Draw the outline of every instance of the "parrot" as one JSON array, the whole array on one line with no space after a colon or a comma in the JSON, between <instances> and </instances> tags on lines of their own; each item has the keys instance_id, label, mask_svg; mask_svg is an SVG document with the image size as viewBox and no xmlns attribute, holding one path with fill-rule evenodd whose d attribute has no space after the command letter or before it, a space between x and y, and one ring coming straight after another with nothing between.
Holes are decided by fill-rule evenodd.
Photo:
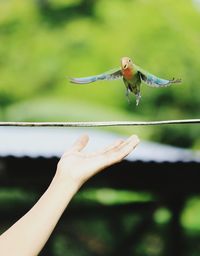
<instances>
[{"instance_id":1,"label":"parrot","mask_svg":"<svg viewBox=\"0 0 200 256\"><path fill-rule=\"evenodd\" d=\"M130 101L129 94L131 93L135 94L136 98L136 106L138 106L140 101L141 97L140 87L142 82L151 87L166 87L172 84L181 82L181 79L177 79L173 78L170 80L160 78L144 70L138 66L128 57L122 57L121 60L121 67L119 68L113 69L104 73L97 75L79 78L69 78L70 82L76 84L86 84L98 81L99 80L111 80L122 79L125 85L126 89L126 95L129 103Z\"/></svg>"}]
</instances>

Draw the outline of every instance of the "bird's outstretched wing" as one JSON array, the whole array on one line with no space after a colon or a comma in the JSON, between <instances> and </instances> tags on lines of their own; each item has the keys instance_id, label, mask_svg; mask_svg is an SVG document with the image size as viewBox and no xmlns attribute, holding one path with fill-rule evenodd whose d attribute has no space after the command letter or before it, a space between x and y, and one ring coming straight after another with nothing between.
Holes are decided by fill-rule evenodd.
<instances>
[{"instance_id":1,"label":"bird's outstretched wing","mask_svg":"<svg viewBox=\"0 0 200 256\"><path fill-rule=\"evenodd\" d=\"M80 84L86 84L94 82L100 80L113 80L120 79L122 76L121 69L114 69L116 70L111 70L107 72L97 75L93 76L78 78L69 78L69 79L71 83Z\"/></svg>"},{"instance_id":2,"label":"bird's outstretched wing","mask_svg":"<svg viewBox=\"0 0 200 256\"><path fill-rule=\"evenodd\" d=\"M181 81L181 79L176 79L174 78L170 80L163 79L155 76L156 75L151 74L137 66L137 69L140 75L141 80L146 84L151 87L165 87L169 86L173 83L180 83Z\"/></svg>"}]
</instances>

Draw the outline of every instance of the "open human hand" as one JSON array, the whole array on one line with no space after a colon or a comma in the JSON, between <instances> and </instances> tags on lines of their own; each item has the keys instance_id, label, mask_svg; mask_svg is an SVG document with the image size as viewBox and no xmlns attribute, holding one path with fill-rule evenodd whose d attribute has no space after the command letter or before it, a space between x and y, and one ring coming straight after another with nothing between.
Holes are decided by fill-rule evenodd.
<instances>
[{"instance_id":1,"label":"open human hand","mask_svg":"<svg viewBox=\"0 0 200 256\"><path fill-rule=\"evenodd\" d=\"M83 135L77 140L71 148L64 153L59 162L57 168L57 173L62 179L74 184L79 187L86 181L91 177L100 171L107 167L124 159L128 154L132 152L139 142L138 136L133 135L126 140L119 139L114 143L107 147L99 151L88 153L83 151L89 140L89 138L87 135Z\"/></svg>"},{"instance_id":2,"label":"open human hand","mask_svg":"<svg viewBox=\"0 0 200 256\"><path fill-rule=\"evenodd\" d=\"M84 147L87 145L89 138L87 135L82 135L75 143L72 147L63 154L58 164L56 173L51 183L48 188L38 201L27 213L5 232L0 237L0 255L7 255L11 256L22 255L39 255L39 253L45 244L67 206L81 185L92 176L106 167L120 161L130 153L136 146L139 142L139 139L134 135L126 140L119 140L103 150L89 153L83 152Z\"/></svg>"}]
</instances>

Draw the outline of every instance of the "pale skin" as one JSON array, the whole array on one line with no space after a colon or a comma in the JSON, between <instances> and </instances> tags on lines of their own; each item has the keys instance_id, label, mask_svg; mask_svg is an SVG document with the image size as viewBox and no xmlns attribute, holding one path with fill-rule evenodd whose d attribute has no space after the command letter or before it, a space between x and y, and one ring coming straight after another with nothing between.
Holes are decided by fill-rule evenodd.
<instances>
[{"instance_id":1,"label":"pale skin","mask_svg":"<svg viewBox=\"0 0 200 256\"><path fill-rule=\"evenodd\" d=\"M77 191L89 178L107 167L124 159L129 154L132 152L139 142L138 137L134 135L125 140L119 140L106 148L97 152L88 153L84 153L83 150L87 144L89 139L88 135L82 135L70 149L65 152L58 163L55 175L51 183L45 192L34 206L20 219L12 226L0 236L0 249L1 255L7 256L35 256L39 254L51 234L62 214Z\"/></svg>"}]
</instances>

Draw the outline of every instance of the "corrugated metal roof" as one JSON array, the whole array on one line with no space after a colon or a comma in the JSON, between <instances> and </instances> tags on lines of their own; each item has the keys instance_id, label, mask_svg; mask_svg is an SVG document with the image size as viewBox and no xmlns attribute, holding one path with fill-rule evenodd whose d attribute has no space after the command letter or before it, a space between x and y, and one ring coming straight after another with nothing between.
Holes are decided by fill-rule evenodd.
<instances>
[{"instance_id":1,"label":"corrugated metal roof","mask_svg":"<svg viewBox=\"0 0 200 256\"><path fill-rule=\"evenodd\" d=\"M60 157L62 154L81 134L86 133L90 135L90 141L86 149L89 151L97 150L113 142L121 136L113 133L93 129L83 128L35 128L37 127L32 128L0 127L0 157L10 156L21 157L27 156L35 158L38 157ZM200 162L200 151L193 151L151 142L141 141L140 145L136 148L134 152L125 159L131 161L140 161L147 162L151 161L158 162Z\"/></svg>"}]
</instances>

